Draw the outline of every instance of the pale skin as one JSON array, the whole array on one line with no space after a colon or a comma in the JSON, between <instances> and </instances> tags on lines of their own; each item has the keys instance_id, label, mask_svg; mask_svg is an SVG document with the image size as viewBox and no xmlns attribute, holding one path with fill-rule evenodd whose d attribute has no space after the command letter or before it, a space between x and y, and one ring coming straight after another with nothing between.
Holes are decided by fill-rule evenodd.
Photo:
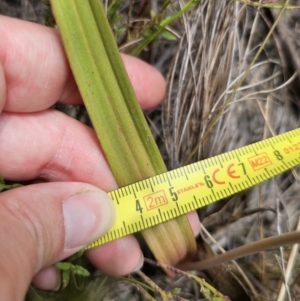
<instances>
[{"instance_id":1,"label":"pale skin","mask_svg":"<svg viewBox=\"0 0 300 301\"><path fill-rule=\"evenodd\" d=\"M82 101L68 64L58 32L53 29L27 22L0 16L0 173L6 180L25 181L34 180L35 184L0 193L0 288L2 300L13 301L23 300L31 281L37 286L44 289L54 289L60 282L59 274L52 264L73 254L109 229L114 219L114 209L105 192L117 187L115 180L106 162L96 137L94 131L78 121L49 108L58 101L65 104L81 104ZM112 275L125 275L141 267L144 260L139 246L134 236L128 236L87 252L86 256L99 270ZM163 99L166 87L163 77L153 68L137 59L124 55L122 57L136 94L142 108L147 109L154 107ZM81 221L80 210L86 210L93 221L84 231L75 224L67 223L71 220ZM188 216L195 234L199 232L199 222L194 212ZM69 234L76 232L76 237Z\"/></svg>"}]
</instances>

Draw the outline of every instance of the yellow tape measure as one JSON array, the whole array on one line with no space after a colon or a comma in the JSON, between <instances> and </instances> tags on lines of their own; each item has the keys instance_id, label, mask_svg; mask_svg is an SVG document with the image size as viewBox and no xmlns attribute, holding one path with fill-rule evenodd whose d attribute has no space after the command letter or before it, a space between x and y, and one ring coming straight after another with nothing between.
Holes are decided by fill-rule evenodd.
<instances>
[{"instance_id":1,"label":"yellow tape measure","mask_svg":"<svg viewBox=\"0 0 300 301\"><path fill-rule=\"evenodd\" d=\"M109 193L115 204L116 212L116 220L111 230L85 248L89 249L158 224L199 208L203 207L255 185L279 174L300 164L300 129L296 129L268 139L215 156L153 177L116 190Z\"/></svg>"}]
</instances>

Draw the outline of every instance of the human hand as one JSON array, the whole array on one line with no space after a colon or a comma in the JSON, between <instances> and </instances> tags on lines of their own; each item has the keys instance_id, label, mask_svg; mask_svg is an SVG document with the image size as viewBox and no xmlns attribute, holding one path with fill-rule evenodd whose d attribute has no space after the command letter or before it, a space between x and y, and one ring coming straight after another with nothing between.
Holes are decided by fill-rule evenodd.
<instances>
[{"instance_id":1,"label":"human hand","mask_svg":"<svg viewBox=\"0 0 300 301\"><path fill-rule=\"evenodd\" d=\"M96 135L92 129L60 112L48 108L58 101L65 104L80 104L82 101L65 56L59 35L56 30L27 22L0 16L0 119L0 173L5 179L18 181L39 180L43 183L29 185L0 193L0 289L3 300L22 300L33 277L35 285L45 289L54 289L59 283L59 273L51 264L71 255L107 231L114 221L114 211L111 201L105 192L115 189L117 185L101 151ZM103 272L114 275L124 275L140 268L143 262L143 257L138 244L133 236L128 236L86 252L89 260ZM165 82L156 70L135 58L123 56L124 63L142 108L147 109L157 105L165 94ZM199 231L199 223L195 214L190 214L190 220L195 233Z\"/></svg>"}]
</instances>

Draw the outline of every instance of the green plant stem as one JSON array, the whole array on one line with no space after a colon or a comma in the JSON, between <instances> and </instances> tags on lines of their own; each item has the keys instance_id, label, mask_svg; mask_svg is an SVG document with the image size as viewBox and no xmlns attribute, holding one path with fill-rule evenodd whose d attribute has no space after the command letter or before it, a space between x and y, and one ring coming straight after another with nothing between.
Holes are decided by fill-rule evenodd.
<instances>
[{"instance_id":1,"label":"green plant stem","mask_svg":"<svg viewBox=\"0 0 300 301\"><path fill-rule=\"evenodd\" d=\"M204 280L192 274L186 272L180 269L170 266L168 266L162 263L157 263L151 259L145 258L145 261L155 266L159 266L165 269L169 269L173 271L174 273L185 276L186 277L197 282L200 286L202 292L210 292L205 294L207 295L217 297L221 298L217 300L224 301L228 301L230 300L211 285ZM210 300L215 300L217 299L207 299Z\"/></svg>"},{"instance_id":2,"label":"green plant stem","mask_svg":"<svg viewBox=\"0 0 300 301\"><path fill-rule=\"evenodd\" d=\"M90 0L86 1L78 0L51 0L52 9L61 34L64 46L76 81L104 153L119 186L124 186L166 171L166 168L137 100L126 72L104 12L99 0ZM141 232L148 245L158 260L170 264L174 264L185 257L189 258L193 257L196 250L196 243L186 215L175 219Z\"/></svg>"},{"instance_id":3,"label":"green plant stem","mask_svg":"<svg viewBox=\"0 0 300 301\"><path fill-rule=\"evenodd\" d=\"M132 55L136 56L151 42L164 31L167 26L177 19L184 13L187 11L196 4L202 1L203 0L191 0L189 1L183 5L182 9L176 11L173 15L169 16L162 20L162 22L158 25L157 26L156 30L150 34L137 45L130 53Z\"/></svg>"}]
</instances>

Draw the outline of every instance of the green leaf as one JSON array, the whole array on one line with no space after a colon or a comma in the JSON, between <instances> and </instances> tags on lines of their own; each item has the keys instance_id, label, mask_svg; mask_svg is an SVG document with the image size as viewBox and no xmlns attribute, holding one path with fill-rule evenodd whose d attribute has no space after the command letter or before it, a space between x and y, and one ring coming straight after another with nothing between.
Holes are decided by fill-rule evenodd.
<instances>
[{"instance_id":1,"label":"green leaf","mask_svg":"<svg viewBox=\"0 0 300 301\"><path fill-rule=\"evenodd\" d=\"M68 262L57 262L59 263L55 263L55 267L56 267L62 271L67 271L71 269L72 264Z\"/></svg>"},{"instance_id":2,"label":"green leaf","mask_svg":"<svg viewBox=\"0 0 300 301\"><path fill-rule=\"evenodd\" d=\"M177 295L181 292L181 288L175 288L172 290L172 294L174 295Z\"/></svg>"},{"instance_id":3,"label":"green leaf","mask_svg":"<svg viewBox=\"0 0 300 301\"><path fill-rule=\"evenodd\" d=\"M162 32L161 35L161 36L167 40L177 40L177 38L174 34L169 31L166 30Z\"/></svg>"},{"instance_id":4,"label":"green leaf","mask_svg":"<svg viewBox=\"0 0 300 301\"><path fill-rule=\"evenodd\" d=\"M122 61L112 33L99 0L84 1L80 0L51 0L51 4L62 38L65 49L76 81L104 153L119 186L123 186L165 172L166 168L135 95ZM150 248L158 260L171 264L175 264L184 257L190 258L194 256L196 249L196 243L190 225L185 215L165 223L143 231L142 233Z\"/></svg>"},{"instance_id":5,"label":"green leaf","mask_svg":"<svg viewBox=\"0 0 300 301\"><path fill-rule=\"evenodd\" d=\"M78 265L74 265L72 269L73 269L74 274L77 275L86 277L90 276L90 272L86 269Z\"/></svg>"}]
</instances>

